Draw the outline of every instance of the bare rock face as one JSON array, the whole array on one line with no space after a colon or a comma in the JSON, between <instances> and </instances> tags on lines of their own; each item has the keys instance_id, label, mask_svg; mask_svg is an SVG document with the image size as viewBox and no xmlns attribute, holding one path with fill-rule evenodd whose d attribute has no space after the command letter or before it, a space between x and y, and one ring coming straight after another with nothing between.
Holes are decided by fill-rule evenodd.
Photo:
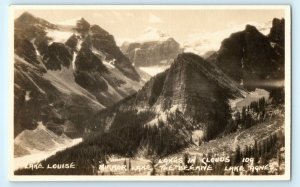
<instances>
[{"instance_id":1,"label":"bare rock face","mask_svg":"<svg viewBox=\"0 0 300 187\"><path fill-rule=\"evenodd\" d=\"M120 50L116 45L114 37L97 25L90 25L86 20L81 19L72 27L65 28L52 24L47 21L27 13L25 13L15 20L14 45L15 58L14 69L14 110L14 132L16 137L25 130L34 130L40 122L47 128L59 135L65 134L71 137L79 137L83 134L85 127L83 123L97 112L102 109L115 103L127 96L132 94L138 90L141 86L140 78L129 60ZM57 32L67 32L70 37L65 39L64 42L54 40L56 37L48 34L54 31Z\"/></svg>"},{"instance_id":2,"label":"bare rock face","mask_svg":"<svg viewBox=\"0 0 300 187\"><path fill-rule=\"evenodd\" d=\"M153 77L144 85L142 89L132 96L121 101L115 105L97 114L90 123L105 126L105 128L110 128L104 122L108 120L114 121L114 115L118 115L128 111L139 114L139 111L150 111L155 114L147 121L150 125L157 125L161 119L167 124L172 126L172 120L176 120L173 115L180 117L182 129L188 129L192 130L201 129L205 131L205 135L208 140L222 131L226 125L226 121L229 119L230 115L228 103L228 98L241 97L241 89L238 84L230 79L215 65L206 61L201 57L191 53L184 53L179 55L169 69ZM147 125L146 123L141 125Z\"/></svg>"},{"instance_id":3,"label":"bare rock face","mask_svg":"<svg viewBox=\"0 0 300 187\"><path fill-rule=\"evenodd\" d=\"M74 34L65 42L65 45L69 47L72 51L73 53L74 51L78 52L77 50L77 46L79 38L79 37Z\"/></svg>"},{"instance_id":4,"label":"bare rock face","mask_svg":"<svg viewBox=\"0 0 300 187\"><path fill-rule=\"evenodd\" d=\"M281 19L274 18L272 22L272 26L270 32L268 36L270 38L270 42L271 41L283 47L284 47L285 40L284 35L285 37L285 20L283 19L279 20Z\"/></svg>"},{"instance_id":5,"label":"bare rock face","mask_svg":"<svg viewBox=\"0 0 300 187\"><path fill-rule=\"evenodd\" d=\"M228 98L237 96L241 96L240 89L235 82L232 81L214 65L206 61L202 58L192 53L179 54L169 69L163 73L158 75L150 80L151 87L150 88L151 92L148 96L148 102L150 106L160 105L163 110L167 110L178 105L182 112L192 117L196 117L208 115L216 102L223 103ZM142 91L137 93L138 98ZM139 98L145 98L144 96Z\"/></svg>"},{"instance_id":6,"label":"bare rock face","mask_svg":"<svg viewBox=\"0 0 300 187\"><path fill-rule=\"evenodd\" d=\"M19 49L20 46L24 45L28 46L28 42L25 45L24 41L25 40L30 41L43 56L47 52L48 43L51 39L45 34L47 34L45 30L50 29L57 29L57 26L45 20L33 16L27 12L25 12L19 17L15 20L14 25L14 43L15 51L18 55L22 56L20 53L22 50ZM25 50L27 47L23 46Z\"/></svg>"},{"instance_id":7,"label":"bare rock face","mask_svg":"<svg viewBox=\"0 0 300 187\"><path fill-rule=\"evenodd\" d=\"M37 59L37 54L35 50L34 45L27 39L19 39L15 40L15 53L26 60L31 63L39 63Z\"/></svg>"},{"instance_id":8,"label":"bare rock face","mask_svg":"<svg viewBox=\"0 0 300 187\"><path fill-rule=\"evenodd\" d=\"M106 31L97 25L93 25L89 27L88 26L90 25L84 24L85 26L83 30L82 27L81 21L79 25L77 23L77 26L81 32L83 42L82 45L86 48L93 49L101 53L101 56L105 56L105 60L114 60L114 66L126 76L135 81L139 81L140 77L133 66L129 59L124 55L116 44L116 43L113 36L111 35Z\"/></svg>"},{"instance_id":9,"label":"bare rock face","mask_svg":"<svg viewBox=\"0 0 300 187\"><path fill-rule=\"evenodd\" d=\"M54 42L53 43L49 45L46 53L44 57L46 68L52 70L60 70L62 66L64 66L68 68L71 64L72 58L72 54L69 48L63 44L62 43L58 43Z\"/></svg>"},{"instance_id":10,"label":"bare rock face","mask_svg":"<svg viewBox=\"0 0 300 187\"><path fill-rule=\"evenodd\" d=\"M219 67L228 75L236 81L241 82L246 88L251 89L258 87L265 88L269 86L267 83L276 80L283 79L284 75L284 68L282 56L284 54L278 50L275 45L270 42L273 41L269 38L275 38L280 44L280 39L279 35L282 36L278 30L280 29L272 27L271 33L268 37L262 34L253 26L247 25L244 31L237 32L232 34L222 42L221 46L214 60ZM276 26L278 21L274 21L272 22L274 27L274 22Z\"/></svg>"},{"instance_id":11,"label":"bare rock face","mask_svg":"<svg viewBox=\"0 0 300 187\"><path fill-rule=\"evenodd\" d=\"M178 43L172 38L170 38L165 41L157 41L141 43L132 43L127 46L129 47L122 47L124 53L137 67L142 66L149 66L160 65L169 64L173 62L177 55L181 52L179 43Z\"/></svg>"},{"instance_id":12,"label":"bare rock face","mask_svg":"<svg viewBox=\"0 0 300 187\"><path fill-rule=\"evenodd\" d=\"M182 50L179 43L173 38L159 30L155 28L147 28L141 36L138 37L137 41L128 43L128 42L123 43L121 49L124 53L136 67L147 66L167 65L172 63L177 56Z\"/></svg>"}]
</instances>

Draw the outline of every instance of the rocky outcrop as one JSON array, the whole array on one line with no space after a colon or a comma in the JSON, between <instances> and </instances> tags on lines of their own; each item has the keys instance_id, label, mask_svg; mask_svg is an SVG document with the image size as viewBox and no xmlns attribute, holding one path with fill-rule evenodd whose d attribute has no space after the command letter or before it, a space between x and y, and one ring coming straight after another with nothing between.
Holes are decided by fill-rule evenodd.
<instances>
[{"instance_id":1,"label":"rocky outcrop","mask_svg":"<svg viewBox=\"0 0 300 187\"><path fill-rule=\"evenodd\" d=\"M138 90L141 86L140 78L128 59L115 44L114 37L97 25L91 25L85 20L81 18L73 28L54 25L42 19L35 17L28 13L25 13L15 20L15 28L14 39L15 51L14 76L14 135L18 136L22 131L35 129L40 122L47 128L59 135L64 134L71 137L81 137L84 131L84 122L100 110L115 103ZM60 42L56 42L55 33L64 34L66 32L70 32L65 35L71 37L65 38L64 43ZM49 31L55 34L48 38Z\"/></svg>"},{"instance_id":2,"label":"rocky outcrop","mask_svg":"<svg viewBox=\"0 0 300 187\"><path fill-rule=\"evenodd\" d=\"M146 66L163 65L172 63L176 56L181 52L179 43L178 43L172 38L170 38L165 41L157 42L157 41L141 43L132 43L127 46L128 47L123 46L122 48L124 52L125 55L133 62L135 66L139 67L140 66Z\"/></svg>"},{"instance_id":3,"label":"rocky outcrop","mask_svg":"<svg viewBox=\"0 0 300 187\"><path fill-rule=\"evenodd\" d=\"M20 51L16 51L20 46L21 42L25 40L29 41L35 46L37 50L40 54L44 55L47 49L49 40L51 39L45 34L47 34L45 30L50 29L57 29L57 26L43 19L39 18L33 16L27 12L25 12L19 17L15 20L14 25L14 45L15 51L18 55L23 56L18 52Z\"/></svg>"},{"instance_id":4,"label":"rocky outcrop","mask_svg":"<svg viewBox=\"0 0 300 187\"><path fill-rule=\"evenodd\" d=\"M284 47L285 39L285 20L283 19L274 18L272 22L272 26L270 32L268 36L271 42L273 42L283 47Z\"/></svg>"},{"instance_id":5,"label":"rocky outcrop","mask_svg":"<svg viewBox=\"0 0 300 187\"><path fill-rule=\"evenodd\" d=\"M178 54L182 52L180 45L175 39L157 29L153 28L148 28L150 29L146 29L142 36L138 37L137 41L133 42L124 42L121 48L123 52L130 60L137 67L144 66L167 65L171 64Z\"/></svg>"},{"instance_id":6,"label":"rocky outcrop","mask_svg":"<svg viewBox=\"0 0 300 187\"><path fill-rule=\"evenodd\" d=\"M215 101L219 98L214 94L217 89L221 89L226 90L226 97L232 97L241 96L240 89L237 85L237 83L231 80L214 65L206 61L200 57L191 53L184 53L176 58L174 62L169 69L153 78L147 83L145 85L141 91L137 93L137 102L141 102L147 98L150 106L155 105L161 105L163 110L168 109L175 105L182 106L182 109L187 109L189 104L194 105L199 102L193 100L193 98L200 98L208 100ZM188 111L194 111L191 107Z\"/></svg>"},{"instance_id":7,"label":"rocky outcrop","mask_svg":"<svg viewBox=\"0 0 300 187\"><path fill-rule=\"evenodd\" d=\"M241 82L245 87L249 89L253 89L259 87L268 87L266 82L275 80L276 79L281 79L285 76L283 76L282 56L275 49L270 42L270 39L266 36L262 34L253 26L247 25L244 31L239 32L231 34L229 38L227 38L223 41L215 59L216 64L228 75L236 81Z\"/></svg>"},{"instance_id":8,"label":"rocky outcrop","mask_svg":"<svg viewBox=\"0 0 300 187\"><path fill-rule=\"evenodd\" d=\"M15 21L16 26L19 27L23 26L24 27L30 27L34 26L42 28L47 28L56 29L57 27L56 25L49 22L43 19L39 18L36 17L27 12L24 12L23 14L18 17ZM33 32L32 35L34 34Z\"/></svg>"},{"instance_id":9,"label":"rocky outcrop","mask_svg":"<svg viewBox=\"0 0 300 187\"><path fill-rule=\"evenodd\" d=\"M83 95L72 93L69 95L64 93L60 90L48 79L43 77L46 71L41 65L32 65L20 57L16 56L15 59L15 73L14 77L15 81L14 88L14 132L15 136L27 129L32 130L36 128L38 121L43 121L44 125L58 134L64 133L70 136L79 136L84 131L80 125L86 118L102 108L99 104L97 104L87 97ZM70 127L74 130L69 131ZM64 125L68 124L68 128Z\"/></svg>"},{"instance_id":10,"label":"rocky outcrop","mask_svg":"<svg viewBox=\"0 0 300 187\"><path fill-rule=\"evenodd\" d=\"M75 81L84 88L85 88L93 92L93 91L97 92L106 91L108 87L108 86L105 81L102 77L102 73L106 73L108 72L107 68L103 64L101 60L85 45L83 45L78 54L75 62L76 68L76 70L74 74L75 78Z\"/></svg>"},{"instance_id":11,"label":"rocky outcrop","mask_svg":"<svg viewBox=\"0 0 300 187\"><path fill-rule=\"evenodd\" d=\"M242 90L237 83L228 78L217 66L206 61L199 56L189 53L179 54L169 69L162 73L158 74L150 79L143 87L143 88L134 95L99 113L95 117L96 120L90 123L95 124L97 121L99 126L104 125L106 129L108 125L99 121L115 120L112 114L117 114L126 111L150 111L156 114L148 124L156 126L160 119L168 125L173 125L166 122L166 116L172 116L175 111L182 113L184 122L181 124L188 124L193 127L184 127L182 128L201 129L215 135L225 127L227 119L230 117L228 103L228 98L241 97Z\"/></svg>"},{"instance_id":12,"label":"rocky outcrop","mask_svg":"<svg viewBox=\"0 0 300 187\"><path fill-rule=\"evenodd\" d=\"M74 51L78 52L77 50L78 40L79 42L79 37L74 34L65 42L65 45L69 47L72 51L73 53Z\"/></svg>"},{"instance_id":13,"label":"rocky outcrop","mask_svg":"<svg viewBox=\"0 0 300 187\"><path fill-rule=\"evenodd\" d=\"M58 43L54 42L48 46L47 51L44 56L43 59L44 57L45 66L50 70L61 70L62 65L68 69L71 64L73 56L69 48L65 45L61 43Z\"/></svg>"},{"instance_id":14,"label":"rocky outcrop","mask_svg":"<svg viewBox=\"0 0 300 187\"><path fill-rule=\"evenodd\" d=\"M85 24L77 24L78 29L75 30L80 30L81 33L84 32L82 35L83 44L82 45L91 49L91 50L95 50L102 54L101 55L103 58L104 56L106 61L114 60L114 66L119 70L126 76L132 79L139 82L140 78L134 67L132 65L130 61L121 51L116 44L116 43L113 36L111 35L106 31L97 25L93 25L89 27L90 26L85 23L84 21ZM83 22L82 19L81 22ZM84 29L83 26L81 26L84 25Z\"/></svg>"},{"instance_id":15,"label":"rocky outcrop","mask_svg":"<svg viewBox=\"0 0 300 187\"><path fill-rule=\"evenodd\" d=\"M27 61L31 63L39 63L39 61L37 59L37 55L36 50L33 44L27 39L16 39L15 42L15 46L14 50L16 54L23 58Z\"/></svg>"}]
</instances>

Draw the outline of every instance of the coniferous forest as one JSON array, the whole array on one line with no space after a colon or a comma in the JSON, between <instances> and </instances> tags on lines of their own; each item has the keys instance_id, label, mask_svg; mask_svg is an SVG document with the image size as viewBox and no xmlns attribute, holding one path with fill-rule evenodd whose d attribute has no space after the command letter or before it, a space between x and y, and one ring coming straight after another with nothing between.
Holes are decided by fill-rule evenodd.
<instances>
[{"instance_id":1,"label":"coniferous forest","mask_svg":"<svg viewBox=\"0 0 300 187\"><path fill-rule=\"evenodd\" d=\"M285 55L285 18L275 18L261 25L244 24L240 29L217 31L203 39L203 32L192 34L190 30L180 37L185 38L201 34L200 39L196 37L187 43L180 43L176 38L156 28L147 28L140 37L136 36L135 40L122 41L128 29L121 33L115 29L103 29L99 19L81 18L71 23L52 23L41 17L20 10L14 21L14 139L14 175L25 175L89 175L168 176L172 175L203 176L283 175L287 174L289 149L286 145L289 121L286 112L289 89L286 84ZM177 24L164 22L177 37L175 26L188 24L177 18ZM125 13L122 19L131 14L144 14L142 10ZM125 10L109 13L111 17L123 14ZM134 30L128 35L137 35ZM189 27L199 26L196 22ZM141 16L134 16L129 19L135 19ZM185 10L177 13L184 14ZM208 50L209 46L215 49ZM94 12L93 16L100 13Z\"/></svg>"}]
</instances>

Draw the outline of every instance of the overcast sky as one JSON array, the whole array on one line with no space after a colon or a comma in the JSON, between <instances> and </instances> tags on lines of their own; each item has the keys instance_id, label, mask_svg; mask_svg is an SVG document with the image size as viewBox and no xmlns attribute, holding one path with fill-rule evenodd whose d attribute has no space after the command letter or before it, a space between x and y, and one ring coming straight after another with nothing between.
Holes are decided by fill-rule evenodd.
<instances>
[{"instance_id":1,"label":"overcast sky","mask_svg":"<svg viewBox=\"0 0 300 187\"><path fill-rule=\"evenodd\" d=\"M117 41L135 38L142 34L145 29L149 27L155 27L167 33L180 42L186 41L190 35L197 34L204 34L229 29L234 26L251 22L252 23L265 23L270 21L275 17L280 18L284 18L284 11L276 9L272 10L261 9L241 10L227 10L218 9L214 10L153 10L149 9L139 10L79 10L75 9L71 10L53 9L46 10L44 9L40 10L36 9L32 10L26 10L36 16L47 20L52 23L64 23L84 17L89 22L92 24L97 24L112 34L113 34ZM15 17L17 17L25 11L19 9L15 11Z\"/></svg>"}]
</instances>

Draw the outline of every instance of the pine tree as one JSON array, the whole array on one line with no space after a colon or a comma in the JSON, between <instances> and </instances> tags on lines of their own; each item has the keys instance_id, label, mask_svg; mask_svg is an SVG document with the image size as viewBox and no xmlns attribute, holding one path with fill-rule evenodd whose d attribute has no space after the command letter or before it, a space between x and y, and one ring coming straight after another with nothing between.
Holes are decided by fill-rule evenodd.
<instances>
[{"instance_id":1,"label":"pine tree","mask_svg":"<svg viewBox=\"0 0 300 187\"><path fill-rule=\"evenodd\" d=\"M234 165L237 165L241 162L242 156L239 144L236 148L235 153L235 160Z\"/></svg>"},{"instance_id":2,"label":"pine tree","mask_svg":"<svg viewBox=\"0 0 300 187\"><path fill-rule=\"evenodd\" d=\"M155 156L153 156L150 163L152 170L150 174L151 175L156 175L156 171L155 166L157 162L157 160Z\"/></svg>"},{"instance_id":3,"label":"pine tree","mask_svg":"<svg viewBox=\"0 0 300 187\"><path fill-rule=\"evenodd\" d=\"M131 159L129 158L128 169L130 172L131 168Z\"/></svg>"}]
</instances>

